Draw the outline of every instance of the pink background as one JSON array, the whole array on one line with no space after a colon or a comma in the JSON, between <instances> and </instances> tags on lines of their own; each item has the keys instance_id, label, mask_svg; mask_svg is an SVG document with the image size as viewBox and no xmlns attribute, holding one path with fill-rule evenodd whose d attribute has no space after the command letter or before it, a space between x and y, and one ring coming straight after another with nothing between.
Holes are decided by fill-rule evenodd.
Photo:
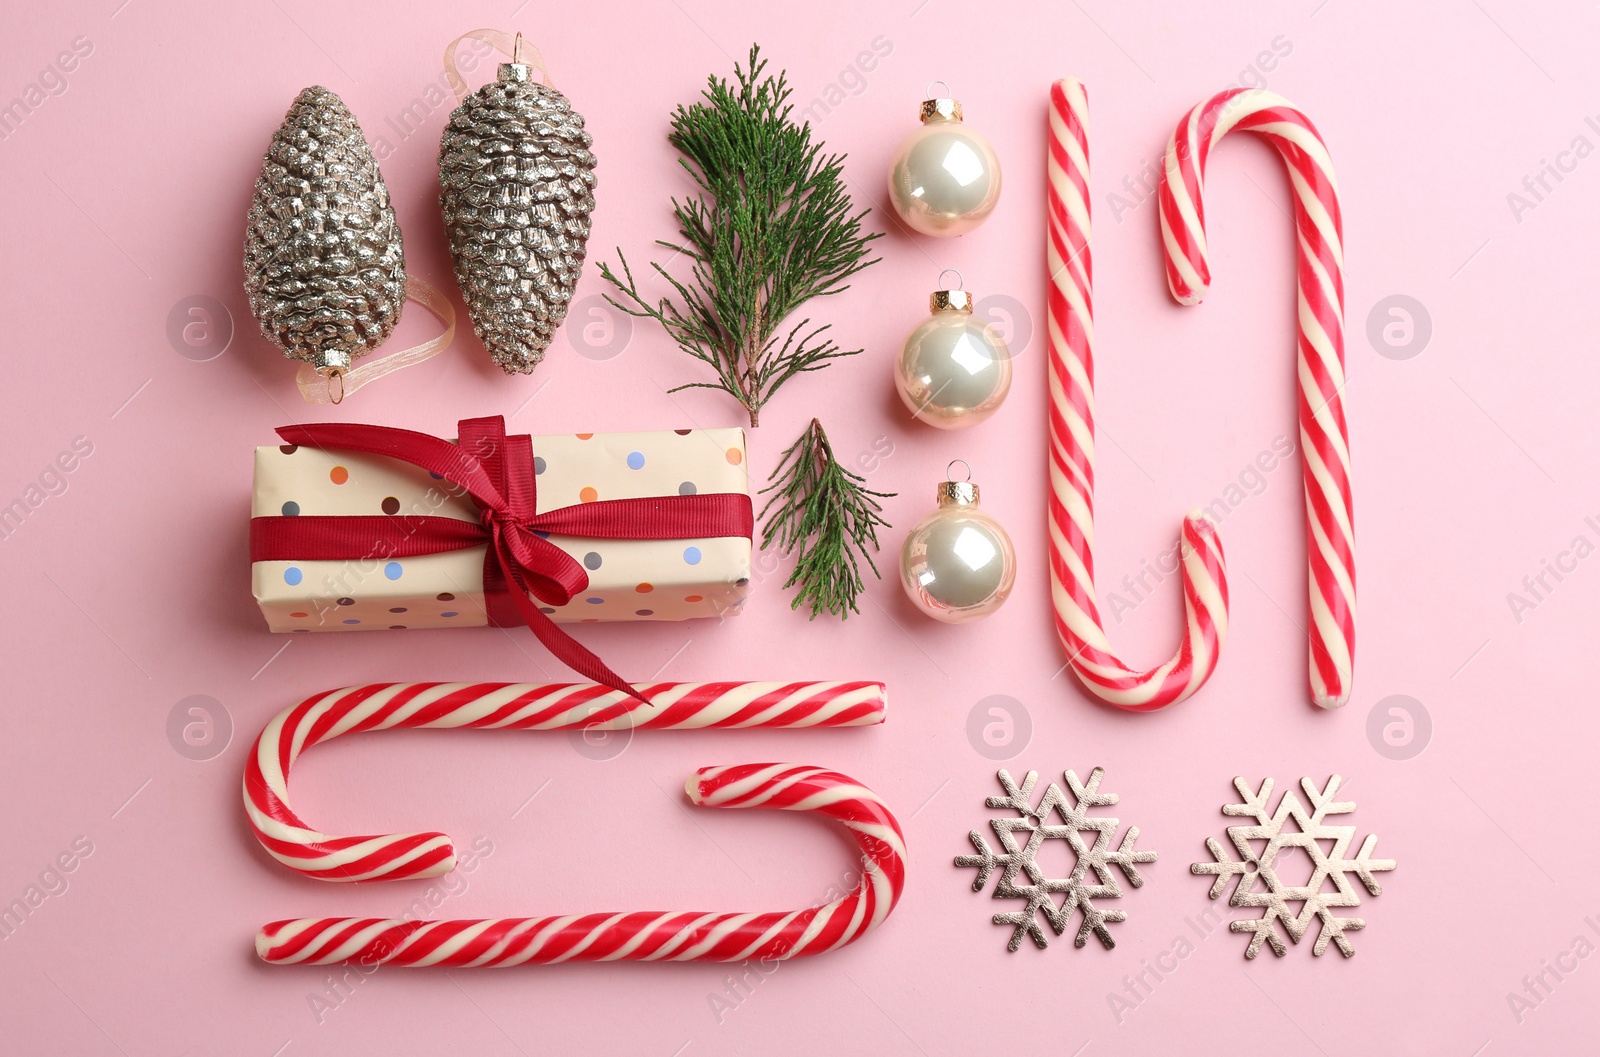
<instances>
[{"instance_id":1,"label":"pink background","mask_svg":"<svg viewBox=\"0 0 1600 1057\"><path fill-rule=\"evenodd\" d=\"M1567 154L1600 101L1593 51L1600 13L1505 3L1080 4L812 3L769 9L720 0L554 5L255 3L212 14L204 5L18 4L0 43L0 102L22 93L80 35L93 50L0 145L9 386L0 505L21 496L79 436L93 450L1 545L8 689L0 754L0 903L17 899L80 836L94 849L0 946L0 1035L8 1052L89 1054L596 1053L958 1053L1031 1042L1065 1054L1252 1047L1276 1053L1556 1053L1594 1038L1600 959L1581 960L1520 1023L1506 1000L1600 922L1592 815L1594 632L1600 567L1560 557L1581 537L1598 544L1593 289L1600 161ZM913 860L905 898L883 929L841 953L785 965L719 1021L725 967L620 965L498 972L379 972L317 1018L325 971L262 966L249 946L256 927L279 916L399 913L422 886L323 887L273 865L246 832L237 789L245 749L268 717L315 690L370 679L561 679L528 636L479 630L366 636L269 637L249 597L245 543L251 451L281 423L334 417L450 433L458 417L499 412L534 433L738 424L728 399L664 390L702 374L642 322L609 360L577 354L609 339L594 265L548 361L532 378L503 378L468 331L448 356L379 384L333 412L300 403L289 364L255 334L239 281L244 212L267 140L299 88L319 82L341 94L374 137L436 78L446 41L476 25L525 29L590 124L601 166L591 260L647 259L686 183L665 140L667 113L759 40L806 105L836 84L843 98L816 130L847 163L860 203L880 204L886 164L931 79L947 79L1006 163L1006 192L988 225L957 243L909 238L876 209L884 262L816 312L867 354L785 389L750 442L758 476L814 413L847 455L893 445L869 475L891 500L886 566L951 458L967 458L1023 556L1015 597L987 624L947 629L916 616L892 579L872 585L858 618L809 622L789 611L774 562L745 615L724 624L598 627L582 634L624 673L667 678L885 678L893 687L888 725L866 731L641 736L613 759L593 760L560 735L393 734L318 749L295 773L296 803L330 829L440 828L494 848L444 905L449 917L651 908L767 909L815 902L851 865L838 834L803 819L688 809L680 784L700 764L780 758L839 767L883 793L904 823ZM1219 496L1278 435L1294 436L1288 183L1264 145L1228 142L1209 185L1217 284L1203 309L1179 310L1162 284L1153 204L1113 214L1107 195L1159 153L1186 108L1241 78L1283 92L1316 118L1338 164L1347 223L1350 408L1358 497L1362 637L1353 701L1334 715L1305 704L1303 545L1297 468L1283 465L1222 523L1233 574L1233 632L1217 675L1196 699L1158 715L1130 716L1091 703L1068 674L1049 626L1043 536L1042 157L1047 85L1073 73L1092 90L1099 287L1102 591L1171 545L1181 511ZM1116 949L1007 950L995 909L950 862L985 818L996 766L967 736L969 714L993 694L1015 699L1011 770L1106 767L1121 816L1161 858L1123 901ZM1346 776L1358 831L1401 865L1365 903L1356 956L1242 958L1245 937L1186 925L1214 905L1188 867L1223 830L1232 777ZM994 421L963 435L909 423L889 388L889 360L945 266L1023 307L1014 394ZM383 163L414 273L453 290L435 196L440 107ZM166 720L190 694L215 698L234 726L225 750L201 762L175 752ZM1112 630L1118 647L1146 663L1172 648L1178 602L1170 580ZM214 359L167 339L168 313L195 294L221 300L238 331ZM1407 761L1385 757L1367 719L1391 695L1408 695L1432 716L1431 745ZM1424 305L1432 341L1404 360L1368 340L1368 314L1393 294ZM1119 1023L1106 998L1183 935L1196 949ZM1569 568L1519 615L1507 600L1547 560ZM1522 182L1547 162L1571 168L1535 202ZM413 306L395 346L434 332ZM889 53L863 74L855 58L881 36Z\"/></svg>"}]
</instances>

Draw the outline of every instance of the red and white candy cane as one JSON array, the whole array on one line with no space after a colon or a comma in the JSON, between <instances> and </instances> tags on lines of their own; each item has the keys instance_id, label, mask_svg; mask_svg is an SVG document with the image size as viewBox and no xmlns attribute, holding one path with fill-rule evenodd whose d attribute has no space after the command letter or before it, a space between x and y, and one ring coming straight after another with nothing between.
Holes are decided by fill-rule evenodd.
<instances>
[{"instance_id":1,"label":"red and white candy cane","mask_svg":"<svg viewBox=\"0 0 1600 1057\"><path fill-rule=\"evenodd\" d=\"M1326 709L1344 705L1350 695L1355 635L1355 579L1349 447L1344 404L1344 284L1341 213L1335 176L1324 142L1308 117L1282 97L1260 89L1233 89L1219 93L1193 109L1177 127L1168 148L1159 192L1160 218L1169 287L1174 298L1184 305L1198 304L1207 293L1210 277L1203 194L1206 165L1214 145L1232 130L1260 134L1276 148L1286 164L1293 192L1297 247L1299 417L1307 527L1310 633L1309 681L1313 702Z\"/></svg>"},{"instance_id":2,"label":"red and white candy cane","mask_svg":"<svg viewBox=\"0 0 1600 1057\"><path fill-rule=\"evenodd\" d=\"M635 685L648 704L597 684L427 683L374 683L323 692L281 713L264 727L246 764L243 787L245 809L256 837L276 860L307 876L326 881L353 882L433 877L450 871L456 864L453 843L438 832L355 836L330 835L308 827L288 804L288 771L304 749L345 734L396 728L530 730L581 730L833 727L882 723L887 695L881 682L667 682Z\"/></svg>"},{"instance_id":3,"label":"red and white candy cane","mask_svg":"<svg viewBox=\"0 0 1600 1057\"><path fill-rule=\"evenodd\" d=\"M1146 672L1132 669L1112 651L1096 601L1094 553L1094 341L1087 101L1083 84L1073 77L1052 85L1047 175L1048 355L1050 472L1049 524L1051 585L1057 632L1069 654L1069 662L1087 689L1106 702L1131 710L1148 712L1193 695L1214 670L1227 630L1228 596L1224 554L1213 523L1197 510L1183 520L1181 545L1185 630L1175 656Z\"/></svg>"},{"instance_id":4,"label":"red and white candy cane","mask_svg":"<svg viewBox=\"0 0 1600 1057\"><path fill-rule=\"evenodd\" d=\"M861 882L851 892L830 902L800 910L759 913L676 912L602 913L546 917L429 921L365 918L313 918L273 922L257 933L257 955L270 963L469 967L622 960L739 962L749 959L777 960L832 951L857 939L886 919L899 898L905 879L905 847L899 824L876 794L845 775L813 767L778 764L747 764L700 769L687 783L688 797L698 805L728 808L762 808L814 812L836 820L850 830L861 851Z\"/></svg>"}]
</instances>

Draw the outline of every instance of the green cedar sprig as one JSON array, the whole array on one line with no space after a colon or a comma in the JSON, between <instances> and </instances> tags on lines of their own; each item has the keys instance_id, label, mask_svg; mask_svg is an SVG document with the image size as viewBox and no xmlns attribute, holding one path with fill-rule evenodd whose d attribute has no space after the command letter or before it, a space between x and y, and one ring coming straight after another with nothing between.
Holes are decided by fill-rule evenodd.
<instances>
[{"instance_id":1,"label":"green cedar sprig","mask_svg":"<svg viewBox=\"0 0 1600 1057\"><path fill-rule=\"evenodd\" d=\"M764 549L776 541L785 554L797 552L796 566L783 587L799 586L791 607L811 606L811 620L824 610L843 619L858 611L855 601L865 586L859 563L863 559L876 577L881 578L870 552L879 550L876 528L889 527L878 501L895 495L865 488L865 478L839 464L819 420L815 419L785 453L760 494L773 493L762 509Z\"/></svg>"},{"instance_id":2,"label":"green cedar sprig","mask_svg":"<svg viewBox=\"0 0 1600 1057\"><path fill-rule=\"evenodd\" d=\"M717 381L692 382L673 389L710 388L725 391L746 407L752 428L758 425L760 409L787 380L863 350L844 350L806 317L780 334L789 316L809 299L847 290L846 279L880 259L868 256L870 243L882 234L862 232L862 222L870 210L856 211L843 180L844 155L823 155L821 143L813 143L809 124L792 122L786 73L763 77L766 63L752 45L747 68L735 65L735 84L711 75L701 101L675 110L669 140L703 193L672 204L682 243L657 242L692 261L688 279L675 278L660 262L652 265L677 293L652 304L641 295L620 248L621 278L605 263L600 273L615 286L619 299L607 298L623 312L658 321L683 351L711 366Z\"/></svg>"}]
</instances>

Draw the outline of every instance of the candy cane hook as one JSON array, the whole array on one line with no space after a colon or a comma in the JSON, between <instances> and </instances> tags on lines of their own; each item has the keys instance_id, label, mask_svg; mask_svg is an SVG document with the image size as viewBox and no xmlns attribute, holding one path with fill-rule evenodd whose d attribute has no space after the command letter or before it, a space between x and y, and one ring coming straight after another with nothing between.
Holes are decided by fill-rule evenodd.
<instances>
[{"instance_id":1,"label":"candy cane hook","mask_svg":"<svg viewBox=\"0 0 1600 1057\"><path fill-rule=\"evenodd\" d=\"M1355 631L1355 576L1348 434L1344 405L1344 287L1341 214L1334 170L1324 143L1308 117L1282 97L1259 89L1234 89L1220 93L1194 108L1176 129L1168 148L1159 192L1160 216L1168 282L1173 297L1185 306L1199 303L1209 289L1210 277L1203 196L1205 169L1213 145L1232 130L1251 132L1265 137L1285 160L1294 194L1297 259L1299 417L1306 513L1310 621L1309 678L1312 700L1319 706L1330 709L1347 703L1351 687Z\"/></svg>"},{"instance_id":2,"label":"candy cane hook","mask_svg":"<svg viewBox=\"0 0 1600 1057\"><path fill-rule=\"evenodd\" d=\"M1132 670L1111 649L1096 600L1094 556L1094 341L1087 101L1083 84L1073 77L1052 85L1047 173L1048 358L1051 496L1049 502L1050 572L1056 631L1069 654L1069 662L1087 689L1106 702L1134 711L1150 711L1184 699L1199 689L1214 670L1228 627L1228 590L1223 549L1213 523L1196 509L1184 518L1180 542L1185 616L1184 636L1173 658L1147 671Z\"/></svg>"},{"instance_id":3,"label":"candy cane hook","mask_svg":"<svg viewBox=\"0 0 1600 1057\"><path fill-rule=\"evenodd\" d=\"M270 963L323 965L349 961L364 965L471 967L616 960L741 962L750 959L769 961L829 952L856 940L883 922L896 904L905 884L905 844L898 822L876 794L845 775L813 767L778 764L747 764L700 769L687 783L688 796L697 805L730 808L765 808L814 812L836 820L851 831L861 852L861 881L852 891L830 902L800 910L759 913L656 912L606 913L552 917L428 921L366 918L311 918L273 922L257 933L257 955Z\"/></svg>"},{"instance_id":4,"label":"candy cane hook","mask_svg":"<svg viewBox=\"0 0 1600 1057\"><path fill-rule=\"evenodd\" d=\"M670 682L635 685L648 705L598 684L427 683L372 683L323 692L281 713L264 727L247 761L243 786L245 811L257 839L275 859L304 875L325 881L354 882L433 877L455 868L454 848L446 834L435 832L358 836L330 835L308 827L288 803L288 770L306 748L346 734L396 728L530 730L580 730L827 727L882 723L886 699L884 684L873 682Z\"/></svg>"}]
</instances>

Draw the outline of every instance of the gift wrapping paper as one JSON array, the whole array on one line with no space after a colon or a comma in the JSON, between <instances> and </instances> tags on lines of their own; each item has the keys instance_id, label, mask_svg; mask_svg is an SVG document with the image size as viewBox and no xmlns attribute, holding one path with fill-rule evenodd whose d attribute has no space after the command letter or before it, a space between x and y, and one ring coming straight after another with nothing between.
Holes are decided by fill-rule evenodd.
<instances>
[{"instance_id":1,"label":"gift wrapping paper","mask_svg":"<svg viewBox=\"0 0 1600 1057\"><path fill-rule=\"evenodd\" d=\"M377 553L353 560L259 561L252 563L253 593L272 632L372 630L486 625L483 574L486 545L449 552L400 558ZM558 623L634 620L680 620L737 613L745 601L750 577L751 541L742 537L666 540L621 540L552 535L547 538L584 566L590 585L564 606L540 605ZM539 512L597 500L722 492L749 493L744 432L741 428L535 435L533 445ZM441 516L477 523L480 510L461 489L421 468L381 456L284 444L256 448L251 516L347 515Z\"/></svg>"}]
</instances>

